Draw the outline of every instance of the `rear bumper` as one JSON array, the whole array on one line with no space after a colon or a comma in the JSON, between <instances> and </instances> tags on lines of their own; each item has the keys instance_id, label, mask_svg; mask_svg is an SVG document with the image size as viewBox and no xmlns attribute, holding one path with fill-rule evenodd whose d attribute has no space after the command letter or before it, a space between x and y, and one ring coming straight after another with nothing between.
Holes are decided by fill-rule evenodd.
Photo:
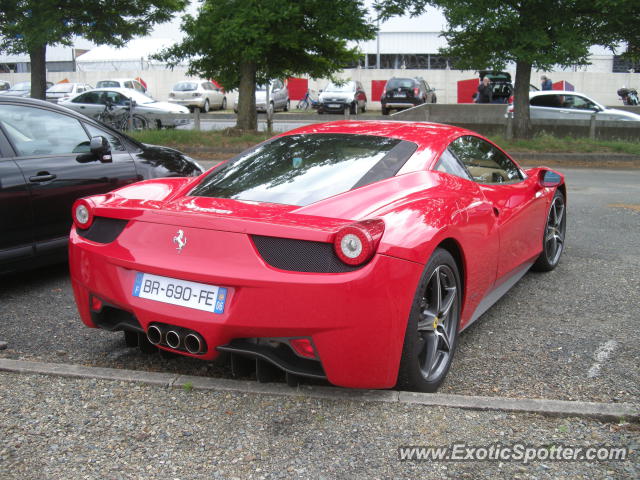
<instances>
[{"instance_id":1,"label":"rear bumper","mask_svg":"<svg viewBox=\"0 0 640 480\"><path fill-rule=\"evenodd\" d=\"M158 257L140 250L140 255L131 255L139 250L124 248L117 244L101 245L82 239L73 229L70 239L70 266L73 289L82 321L89 327L96 327L91 315L90 296L94 295L111 305L131 313L145 332L151 323L163 323L195 331L203 337L208 351L195 357L207 360L215 358L219 353L217 349L240 339L306 337L311 339L327 379L335 385L358 388L388 388L395 385L407 322L415 289L423 268L421 264L377 254L364 268L346 273L302 273L279 270L269 266L260 258L249 237L241 233L217 232L216 241L207 246L207 258L186 252L177 255L173 245L169 245L167 257ZM224 313L216 314L132 296L134 281L137 271L226 287L228 292Z\"/></svg>"},{"instance_id":2,"label":"rear bumper","mask_svg":"<svg viewBox=\"0 0 640 480\"><path fill-rule=\"evenodd\" d=\"M419 99L408 99L404 100L396 99L392 100L386 101L381 102L383 108L393 108L395 109L410 108L422 103Z\"/></svg>"},{"instance_id":3,"label":"rear bumper","mask_svg":"<svg viewBox=\"0 0 640 480\"><path fill-rule=\"evenodd\" d=\"M196 97L188 99L183 99L169 98L168 102L188 107L200 107L200 108L204 107L205 99L204 97Z\"/></svg>"}]
</instances>

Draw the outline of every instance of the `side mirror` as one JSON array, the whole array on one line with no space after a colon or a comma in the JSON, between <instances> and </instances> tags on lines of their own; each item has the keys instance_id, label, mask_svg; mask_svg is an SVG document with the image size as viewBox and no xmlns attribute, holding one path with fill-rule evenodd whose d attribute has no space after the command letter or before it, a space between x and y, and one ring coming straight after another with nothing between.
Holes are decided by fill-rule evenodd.
<instances>
[{"instance_id":1,"label":"side mirror","mask_svg":"<svg viewBox=\"0 0 640 480\"><path fill-rule=\"evenodd\" d=\"M112 162L112 158L111 154L110 145L108 141L105 137L101 136L93 136L90 141L90 152L99 159L100 162L104 163L108 163Z\"/></svg>"},{"instance_id":2,"label":"side mirror","mask_svg":"<svg viewBox=\"0 0 640 480\"><path fill-rule=\"evenodd\" d=\"M542 187L554 187L560 185L561 181L561 176L557 173L553 171L549 170L542 170L540 173L540 178L539 182Z\"/></svg>"}]
</instances>

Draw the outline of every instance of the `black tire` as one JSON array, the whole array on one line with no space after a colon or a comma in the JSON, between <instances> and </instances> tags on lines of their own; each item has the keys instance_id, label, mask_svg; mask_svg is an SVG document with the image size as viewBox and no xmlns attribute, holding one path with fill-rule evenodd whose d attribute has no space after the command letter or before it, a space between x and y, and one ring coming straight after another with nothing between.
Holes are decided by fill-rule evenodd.
<instances>
[{"instance_id":1,"label":"black tire","mask_svg":"<svg viewBox=\"0 0 640 480\"><path fill-rule=\"evenodd\" d=\"M205 99L204 105L203 107L203 111L204 113L208 113L210 110L210 104L208 99Z\"/></svg>"},{"instance_id":2,"label":"black tire","mask_svg":"<svg viewBox=\"0 0 640 480\"><path fill-rule=\"evenodd\" d=\"M383 106L382 109L382 115L389 115L389 109Z\"/></svg>"},{"instance_id":3,"label":"black tire","mask_svg":"<svg viewBox=\"0 0 640 480\"><path fill-rule=\"evenodd\" d=\"M148 125L148 124L147 120L143 117L137 115L133 115L131 121L131 127L132 131L139 131L147 129Z\"/></svg>"},{"instance_id":4,"label":"black tire","mask_svg":"<svg viewBox=\"0 0 640 480\"><path fill-rule=\"evenodd\" d=\"M450 367L457 343L462 293L459 271L455 260L448 251L438 248L434 252L424 270L416 291L407 325L397 384L399 388L422 392L435 392L443 382Z\"/></svg>"},{"instance_id":5,"label":"black tire","mask_svg":"<svg viewBox=\"0 0 640 480\"><path fill-rule=\"evenodd\" d=\"M287 100L286 105L285 103L284 111L286 112L290 110L290 100Z\"/></svg>"},{"instance_id":6,"label":"black tire","mask_svg":"<svg viewBox=\"0 0 640 480\"><path fill-rule=\"evenodd\" d=\"M138 346L141 352L145 354L152 354L157 352L158 348L154 345L150 343L145 333L139 332L138 335Z\"/></svg>"},{"instance_id":7,"label":"black tire","mask_svg":"<svg viewBox=\"0 0 640 480\"><path fill-rule=\"evenodd\" d=\"M223 101L222 101L220 110L226 110L227 108L227 101L226 97L223 97Z\"/></svg>"},{"instance_id":8,"label":"black tire","mask_svg":"<svg viewBox=\"0 0 640 480\"><path fill-rule=\"evenodd\" d=\"M350 106L350 114L353 115L357 116L359 112L358 104L357 101L354 101Z\"/></svg>"},{"instance_id":9,"label":"black tire","mask_svg":"<svg viewBox=\"0 0 640 480\"><path fill-rule=\"evenodd\" d=\"M366 100L363 104L361 111L361 113L365 113L366 111Z\"/></svg>"},{"instance_id":10,"label":"black tire","mask_svg":"<svg viewBox=\"0 0 640 480\"><path fill-rule=\"evenodd\" d=\"M547 272L555 269L559 262L564 248L566 229L566 209L565 198L561 191L557 190L555 193L549 208L542 241L542 252L533 265L532 270L540 272Z\"/></svg>"},{"instance_id":11,"label":"black tire","mask_svg":"<svg viewBox=\"0 0 640 480\"><path fill-rule=\"evenodd\" d=\"M127 347L132 348L138 347L138 332L130 331L124 330L126 331L123 331L125 343Z\"/></svg>"}]
</instances>

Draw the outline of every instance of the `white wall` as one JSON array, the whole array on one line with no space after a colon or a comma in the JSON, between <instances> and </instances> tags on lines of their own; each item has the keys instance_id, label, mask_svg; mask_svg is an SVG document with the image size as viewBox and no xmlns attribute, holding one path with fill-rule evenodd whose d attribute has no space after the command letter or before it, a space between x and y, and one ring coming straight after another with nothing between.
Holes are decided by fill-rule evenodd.
<instances>
[{"instance_id":1,"label":"white wall","mask_svg":"<svg viewBox=\"0 0 640 480\"><path fill-rule=\"evenodd\" d=\"M385 80L395 76L421 76L437 91L438 103L457 103L457 81L478 77L475 71L441 70L395 70L353 69L344 71L337 76L344 79L352 79L361 81L369 97L371 97L371 80ZM586 94L603 104L613 106L622 104L615 91L624 86L640 89L640 73L603 73L602 72L545 72L553 81L566 80L574 85L576 91ZM177 82L186 78L184 68L177 68L173 71L168 69L106 72L57 72L48 74L48 79L54 83L65 79L93 84L102 79L115 78L142 77L147 84L151 95L158 100L166 100L171 87ZM0 79L14 83L30 80L30 74L17 74L0 74ZM309 87L316 90L324 89L329 80L310 79ZM542 72L532 72L531 83L538 86ZM235 99L236 92L231 92L226 95L230 106ZM370 102L370 109L380 109L380 102Z\"/></svg>"}]
</instances>

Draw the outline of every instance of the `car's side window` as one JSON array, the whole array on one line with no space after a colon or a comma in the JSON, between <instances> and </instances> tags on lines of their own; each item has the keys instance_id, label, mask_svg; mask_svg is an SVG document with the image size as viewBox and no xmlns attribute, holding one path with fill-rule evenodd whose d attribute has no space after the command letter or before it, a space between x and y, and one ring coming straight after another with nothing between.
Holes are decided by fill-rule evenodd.
<instances>
[{"instance_id":1,"label":"car's side window","mask_svg":"<svg viewBox=\"0 0 640 480\"><path fill-rule=\"evenodd\" d=\"M511 183L521 181L523 177L518 167L503 153L495 147L481 138L472 136L463 136L455 140L450 144L449 148L462 163L476 182L486 184L496 184L509 182Z\"/></svg>"},{"instance_id":2,"label":"car's side window","mask_svg":"<svg viewBox=\"0 0 640 480\"><path fill-rule=\"evenodd\" d=\"M595 104L587 99L583 97L576 95L565 95L565 107L568 108L586 110L595 110L596 108Z\"/></svg>"},{"instance_id":3,"label":"car's side window","mask_svg":"<svg viewBox=\"0 0 640 480\"><path fill-rule=\"evenodd\" d=\"M0 121L18 156L30 156L64 154L85 153L89 151L89 137L77 119L44 109L11 105L0 105Z\"/></svg>"},{"instance_id":4,"label":"car's side window","mask_svg":"<svg viewBox=\"0 0 640 480\"><path fill-rule=\"evenodd\" d=\"M73 101L73 103L94 104L100 104L100 92L93 92L89 91L77 97Z\"/></svg>"},{"instance_id":5,"label":"car's side window","mask_svg":"<svg viewBox=\"0 0 640 480\"><path fill-rule=\"evenodd\" d=\"M126 148L121 139L114 134L109 132L105 130L100 129L90 124L84 124L88 131L91 137L98 136L105 137L108 141L111 147L112 151L126 151Z\"/></svg>"},{"instance_id":6,"label":"car's side window","mask_svg":"<svg viewBox=\"0 0 640 480\"><path fill-rule=\"evenodd\" d=\"M530 105L533 106L547 107L556 108L561 108L563 105L563 103L560 96L556 94L550 94L548 95L541 95L533 97L530 101Z\"/></svg>"},{"instance_id":7,"label":"car's side window","mask_svg":"<svg viewBox=\"0 0 640 480\"><path fill-rule=\"evenodd\" d=\"M133 83L130 81L125 81L124 83L124 87L127 88L133 89L134 87Z\"/></svg>"},{"instance_id":8,"label":"car's side window","mask_svg":"<svg viewBox=\"0 0 640 480\"><path fill-rule=\"evenodd\" d=\"M435 170L453 175L469 180L471 180L471 178L465 167L463 166L455 155L454 156L448 148L442 154L435 167Z\"/></svg>"}]
</instances>

